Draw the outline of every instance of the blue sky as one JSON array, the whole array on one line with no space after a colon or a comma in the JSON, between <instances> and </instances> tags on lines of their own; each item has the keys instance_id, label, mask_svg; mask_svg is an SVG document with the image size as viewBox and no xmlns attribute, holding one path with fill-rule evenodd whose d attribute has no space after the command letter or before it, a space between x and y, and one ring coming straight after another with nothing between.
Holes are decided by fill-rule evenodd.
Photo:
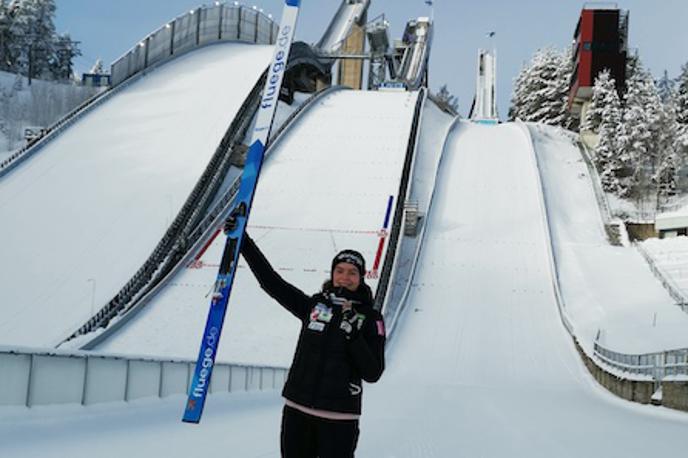
<instances>
[{"instance_id":1,"label":"blue sky","mask_svg":"<svg viewBox=\"0 0 688 458\"><path fill-rule=\"evenodd\" d=\"M571 0L489 0L465 2L458 0L434 0L435 33L430 68L430 88L436 90L444 83L459 98L460 110L464 115L471 104L474 91L477 49L492 46L485 32L495 31L494 45L497 50L498 61L497 80L498 107L502 119L507 115L513 80L522 66L538 48L551 45L560 48L570 45L573 33L583 2ZM201 4L198 0L57 0L57 27L60 32L70 31L73 39L81 41L82 57L77 60L77 71L86 71L99 56L108 65L150 32L169 20ZM684 0L627 0L618 2L619 7L630 10L630 47L638 49L643 62L658 77L666 68L671 76L677 76L683 63L688 62L688 28L685 24L688 17L688 2ZM317 42L340 2L336 0L302 0L302 9L296 38L308 42ZM385 12L395 36L400 36L407 21L412 18L430 15L430 10L423 0L372 0L369 18ZM254 0L244 4L259 6L279 19L282 5L281 0Z\"/></svg>"}]
</instances>

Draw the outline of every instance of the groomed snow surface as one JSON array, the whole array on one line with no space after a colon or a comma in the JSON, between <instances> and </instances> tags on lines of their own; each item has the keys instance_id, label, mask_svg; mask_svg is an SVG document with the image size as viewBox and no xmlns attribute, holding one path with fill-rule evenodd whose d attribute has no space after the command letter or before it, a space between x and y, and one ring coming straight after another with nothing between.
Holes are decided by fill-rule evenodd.
<instances>
[{"instance_id":1,"label":"groomed snow surface","mask_svg":"<svg viewBox=\"0 0 688 458\"><path fill-rule=\"evenodd\" d=\"M382 93L341 90L324 97L310 107L267 156L254 201L248 231L278 272L287 280L309 294L315 293L329 276L330 261L339 250L352 247L363 253L371 271L379 240L378 232L383 225L389 196L393 196L395 205L417 97L414 92ZM118 353L143 353L156 356L196 358L209 304L208 292L212 289L225 241L224 236L217 236L197 262L180 271L156 297L133 320L98 347L98 351ZM228 319L221 338L218 360L236 363L290 366L300 323L262 291L244 262L241 258L229 305ZM376 277L366 280L374 290L377 284Z\"/></svg>"},{"instance_id":2,"label":"groomed snow surface","mask_svg":"<svg viewBox=\"0 0 688 458\"><path fill-rule=\"evenodd\" d=\"M578 148L569 138L558 129L542 125L533 127L535 147L541 171L547 209L550 218L555 256L558 268L561 288L567 312L573 323L578 340L590 356L596 333L601 329L601 343L609 349L623 353L640 354L688 347L688 315L675 305L675 301L651 272L647 262L634 247L612 246L607 242L589 174Z\"/></svg>"},{"instance_id":3,"label":"groomed snow surface","mask_svg":"<svg viewBox=\"0 0 688 458\"><path fill-rule=\"evenodd\" d=\"M89 114L0 181L0 238L4 262L0 272L0 343L9 345L52 346L72 332L115 295L152 252L201 175L229 124L269 61L272 47L225 43L202 48L155 69Z\"/></svg>"},{"instance_id":4,"label":"groomed snow surface","mask_svg":"<svg viewBox=\"0 0 688 458\"><path fill-rule=\"evenodd\" d=\"M460 123L450 134L428 219L428 227L407 308L389 348L387 370L379 384L366 387L358 457L619 457L682 456L688 416L681 412L624 402L600 388L586 370L560 320L552 288L544 222L534 159L525 134L516 124L489 126ZM204 418L198 427L180 423L184 397L119 405L7 410L0 420L0 440L3 456L90 457L188 456L218 454L241 457L279 457L278 435L281 404L278 393L211 395Z\"/></svg>"}]
</instances>

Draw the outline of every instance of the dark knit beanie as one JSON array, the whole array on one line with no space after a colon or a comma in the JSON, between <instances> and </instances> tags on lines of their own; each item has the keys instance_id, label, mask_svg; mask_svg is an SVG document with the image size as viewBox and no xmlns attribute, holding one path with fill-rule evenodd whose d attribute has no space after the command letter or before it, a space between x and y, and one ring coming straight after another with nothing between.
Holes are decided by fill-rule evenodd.
<instances>
[{"instance_id":1,"label":"dark knit beanie","mask_svg":"<svg viewBox=\"0 0 688 458\"><path fill-rule=\"evenodd\" d=\"M340 263L347 263L351 264L355 266L359 272L361 279L364 279L366 271L365 266L365 260L363 256L358 252L354 250L343 250L337 254L334 258L332 262L331 270L332 276L336 265Z\"/></svg>"}]
</instances>

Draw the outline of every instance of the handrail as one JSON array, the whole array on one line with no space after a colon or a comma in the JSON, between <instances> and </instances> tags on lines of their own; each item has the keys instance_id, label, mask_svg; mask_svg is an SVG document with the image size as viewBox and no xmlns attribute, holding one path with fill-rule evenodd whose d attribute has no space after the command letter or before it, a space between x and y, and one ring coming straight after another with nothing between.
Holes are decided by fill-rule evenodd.
<instances>
[{"instance_id":1,"label":"handrail","mask_svg":"<svg viewBox=\"0 0 688 458\"><path fill-rule=\"evenodd\" d=\"M398 304L391 319L387 320L385 324L388 335L388 339L391 339L400 315L405 308L406 304L411 288L421 250L425 242L425 236L427 225L427 219L417 236L420 240L417 244L413 258L413 264L410 273L409 281L406 285ZM443 146L431 186L432 191L427 210L426 217L432 210L434 200L437 187L437 180L440 173L451 133L460 122L460 117L456 116L445 132ZM384 310L386 311L389 306L385 305Z\"/></svg>"},{"instance_id":2,"label":"handrail","mask_svg":"<svg viewBox=\"0 0 688 458\"><path fill-rule=\"evenodd\" d=\"M588 148L582 141L578 140L578 146L582 156L590 174L593 185L593 189L598 205L603 224L607 225L611 224L612 215L606 194L603 190L598 170L593 161Z\"/></svg>"},{"instance_id":3,"label":"handrail","mask_svg":"<svg viewBox=\"0 0 688 458\"><path fill-rule=\"evenodd\" d=\"M688 375L688 372L671 369L677 367L683 367L683 362L673 360L674 356L688 355L688 349L678 349L655 353L641 354L625 354L611 350L601 345L599 341L602 331L598 331L593 347L593 355L589 355L592 362L601 367L605 366L623 370L626 375L650 375L656 382L668 375ZM525 125L520 119L516 121L527 137L531 153L531 157L536 169L537 181L539 185L539 199L543 214L543 224L546 228L546 244L549 255L550 272L560 316L565 327L574 340L578 341L573 325L566 313L565 303L560 289L557 263L553 248L551 228L549 221L549 213L545 204L545 193L541 177L541 173L530 130L530 126ZM653 355L653 366L652 373L643 372L648 363L641 357ZM670 359L665 359L668 354ZM637 360L637 364L632 363ZM658 355L662 355L661 359Z\"/></svg>"},{"instance_id":4,"label":"handrail","mask_svg":"<svg viewBox=\"0 0 688 458\"><path fill-rule=\"evenodd\" d=\"M688 348L639 354L626 354L608 349L599 342L601 333L598 331L594 344L594 352L595 356L608 365L625 373L630 374L651 377L655 382L659 382L666 377L671 376L688 376Z\"/></svg>"},{"instance_id":5,"label":"handrail","mask_svg":"<svg viewBox=\"0 0 688 458\"><path fill-rule=\"evenodd\" d=\"M75 404L88 405L98 403L124 401L154 397L162 398L174 394L187 394L196 360L181 358L167 358L55 350L0 346L0 369L8 369L9 378L0 378L0 406L21 406L32 407L38 405L61 404ZM211 392L259 391L279 389L286 379L287 368L282 367L223 363L214 365Z\"/></svg>"},{"instance_id":6,"label":"handrail","mask_svg":"<svg viewBox=\"0 0 688 458\"><path fill-rule=\"evenodd\" d=\"M118 320L107 325L106 329L78 347L83 350L91 350L111 336L116 331L129 321L153 299L169 282L180 269L189 264L214 233L222 216L228 214L238 191L241 179L236 177L229 188L207 213L194 229L186 236L184 245L190 247L181 257L175 257L173 262L167 263L170 267L159 272L146 286L144 291L135 297L129 305L118 314ZM309 97L297 110L293 111L272 135L265 151L266 158L270 156L275 147L281 140L290 127L309 109L314 106L316 102L336 91L348 89L341 86L334 86L322 90Z\"/></svg>"},{"instance_id":7,"label":"handrail","mask_svg":"<svg viewBox=\"0 0 688 458\"><path fill-rule=\"evenodd\" d=\"M418 92L409 139L400 181L399 189L396 202L393 221L389 238L387 251L380 275L375 296L374 307L378 310L382 310L387 297L387 291L392 277L394 265L396 261L396 253L401 240L400 236L404 219L404 204L406 200L406 195L411 182L410 177L415 156L416 148L418 140L418 134L427 92L426 88L421 88Z\"/></svg>"}]
</instances>

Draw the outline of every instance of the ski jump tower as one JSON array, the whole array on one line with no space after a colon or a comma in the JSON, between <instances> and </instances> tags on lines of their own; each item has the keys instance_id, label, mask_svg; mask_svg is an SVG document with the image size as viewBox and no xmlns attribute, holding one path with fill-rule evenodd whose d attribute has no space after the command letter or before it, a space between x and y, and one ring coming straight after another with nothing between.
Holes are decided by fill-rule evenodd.
<instances>
[{"instance_id":1,"label":"ski jump tower","mask_svg":"<svg viewBox=\"0 0 688 458\"><path fill-rule=\"evenodd\" d=\"M491 51L480 49L478 59L478 65L476 87L476 93L470 113L469 118L475 122L492 124L499 122L496 104L496 50Z\"/></svg>"}]
</instances>

